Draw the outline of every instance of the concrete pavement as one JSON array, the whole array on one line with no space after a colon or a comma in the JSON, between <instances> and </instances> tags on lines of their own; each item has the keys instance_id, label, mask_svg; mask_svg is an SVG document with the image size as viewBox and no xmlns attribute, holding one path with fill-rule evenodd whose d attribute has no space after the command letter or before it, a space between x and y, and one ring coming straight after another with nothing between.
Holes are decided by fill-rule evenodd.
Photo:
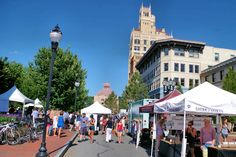
<instances>
[{"instance_id":1,"label":"concrete pavement","mask_svg":"<svg viewBox=\"0 0 236 157\"><path fill-rule=\"evenodd\" d=\"M125 143L120 144L116 143L117 137L112 136L114 141L110 143L106 143L105 140L105 135L98 135L94 137L96 141L92 144L91 145L89 141L86 141L78 143L78 138L76 139L72 145L68 150L64 156L65 157L75 157L79 156L96 157L147 157L149 156L147 150L141 147L136 148L134 144L130 144L131 138L128 136L123 136L124 142Z\"/></svg>"}]
</instances>

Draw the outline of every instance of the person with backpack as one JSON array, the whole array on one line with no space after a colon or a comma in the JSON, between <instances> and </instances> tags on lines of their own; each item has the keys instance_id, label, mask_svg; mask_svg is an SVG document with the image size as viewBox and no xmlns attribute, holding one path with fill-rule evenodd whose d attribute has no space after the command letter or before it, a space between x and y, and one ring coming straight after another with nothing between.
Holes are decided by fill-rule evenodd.
<instances>
[{"instance_id":1,"label":"person with backpack","mask_svg":"<svg viewBox=\"0 0 236 157\"><path fill-rule=\"evenodd\" d=\"M188 128L187 126L186 131L187 143L189 143L190 150L191 156L191 157L195 157L194 149L195 145L196 134L196 130L193 126L193 121L189 121L188 124Z\"/></svg>"}]
</instances>

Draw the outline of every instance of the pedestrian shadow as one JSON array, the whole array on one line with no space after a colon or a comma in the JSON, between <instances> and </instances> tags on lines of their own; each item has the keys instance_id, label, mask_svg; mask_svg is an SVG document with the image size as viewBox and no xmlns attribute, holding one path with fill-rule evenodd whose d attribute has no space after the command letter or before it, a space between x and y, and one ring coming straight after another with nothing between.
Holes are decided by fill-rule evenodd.
<instances>
[{"instance_id":1,"label":"pedestrian shadow","mask_svg":"<svg viewBox=\"0 0 236 157\"><path fill-rule=\"evenodd\" d=\"M69 144L66 144L62 146L48 153L49 155L59 150Z\"/></svg>"}]
</instances>

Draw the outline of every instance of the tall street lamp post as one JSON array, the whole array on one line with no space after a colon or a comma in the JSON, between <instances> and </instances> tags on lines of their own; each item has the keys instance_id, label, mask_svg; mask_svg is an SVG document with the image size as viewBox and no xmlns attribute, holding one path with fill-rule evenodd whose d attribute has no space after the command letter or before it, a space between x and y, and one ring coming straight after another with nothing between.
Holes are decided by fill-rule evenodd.
<instances>
[{"instance_id":1,"label":"tall street lamp post","mask_svg":"<svg viewBox=\"0 0 236 157\"><path fill-rule=\"evenodd\" d=\"M43 134L42 139L41 145L39 149L39 151L36 155L36 157L48 157L48 155L46 147L46 134L47 116L46 116L49 106L50 97L51 91L51 85L53 73L53 69L54 63L55 58L58 46L62 36L62 31L61 33L60 29L58 25L50 32L51 46L52 50L52 54L50 66L50 72L48 84L47 96L46 105L44 112L45 113L44 120Z\"/></svg>"},{"instance_id":2,"label":"tall street lamp post","mask_svg":"<svg viewBox=\"0 0 236 157\"><path fill-rule=\"evenodd\" d=\"M171 79L169 80L163 80L162 85L163 83L163 90L164 96L168 94L169 94L169 92L173 91L175 87L175 81Z\"/></svg>"},{"instance_id":3,"label":"tall street lamp post","mask_svg":"<svg viewBox=\"0 0 236 157\"><path fill-rule=\"evenodd\" d=\"M75 113L77 110L77 104L76 106L77 98L77 91L80 84L77 80L75 83L76 90L75 97Z\"/></svg>"}]
</instances>

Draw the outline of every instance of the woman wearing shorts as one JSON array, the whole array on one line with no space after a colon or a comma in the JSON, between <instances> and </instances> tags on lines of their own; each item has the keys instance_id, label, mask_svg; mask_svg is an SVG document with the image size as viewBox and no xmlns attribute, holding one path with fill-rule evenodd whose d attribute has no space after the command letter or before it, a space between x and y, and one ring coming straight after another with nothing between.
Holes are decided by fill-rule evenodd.
<instances>
[{"instance_id":1,"label":"woman wearing shorts","mask_svg":"<svg viewBox=\"0 0 236 157\"><path fill-rule=\"evenodd\" d=\"M60 115L58 118L58 125L57 123L58 127L58 137L60 138L61 137L61 133L62 129L64 126L64 121L63 114L63 110L62 112L61 110Z\"/></svg>"},{"instance_id":2,"label":"woman wearing shorts","mask_svg":"<svg viewBox=\"0 0 236 157\"><path fill-rule=\"evenodd\" d=\"M93 116L94 115L90 115L89 129L89 133L88 134L90 139L90 143L93 143L94 141L94 134L95 128L94 123L95 125L95 120Z\"/></svg>"},{"instance_id":3,"label":"woman wearing shorts","mask_svg":"<svg viewBox=\"0 0 236 157\"><path fill-rule=\"evenodd\" d=\"M123 129L123 125L120 119L119 118L116 126L116 128L118 139L118 143L122 143L122 135Z\"/></svg>"}]
</instances>

